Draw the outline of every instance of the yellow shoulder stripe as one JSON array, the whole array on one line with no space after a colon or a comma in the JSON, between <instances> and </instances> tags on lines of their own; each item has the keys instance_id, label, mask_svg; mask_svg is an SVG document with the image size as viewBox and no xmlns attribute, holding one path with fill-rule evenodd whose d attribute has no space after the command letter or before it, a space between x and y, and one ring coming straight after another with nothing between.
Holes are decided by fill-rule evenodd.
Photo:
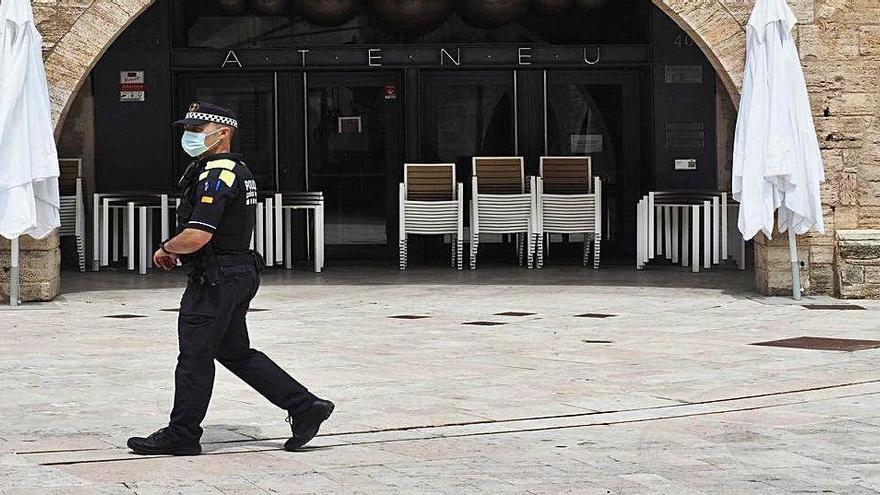
<instances>
[{"instance_id":1,"label":"yellow shoulder stripe","mask_svg":"<svg viewBox=\"0 0 880 495\"><path fill-rule=\"evenodd\" d=\"M236 177L234 173L228 170L222 170L219 175L219 179L223 181L228 187L232 187Z\"/></svg>"},{"instance_id":2,"label":"yellow shoulder stripe","mask_svg":"<svg viewBox=\"0 0 880 495\"><path fill-rule=\"evenodd\" d=\"M208 176L209 172L205 171L203 171L199 176L199 181L206 179Z\"/></svg>"},{"instance_id":3,"label":"yellow shoulder stripe","mask_svg":"<svg viewBox=\"0 0 880 495\"><path fill-rule=\"evenodd\" d=\"M205 168L207 170L220 168L221 169L231 170L235 168L236 162L228 159L219 159L221 160L216 160L209 162Z\"/></svg>"}]
</instances>

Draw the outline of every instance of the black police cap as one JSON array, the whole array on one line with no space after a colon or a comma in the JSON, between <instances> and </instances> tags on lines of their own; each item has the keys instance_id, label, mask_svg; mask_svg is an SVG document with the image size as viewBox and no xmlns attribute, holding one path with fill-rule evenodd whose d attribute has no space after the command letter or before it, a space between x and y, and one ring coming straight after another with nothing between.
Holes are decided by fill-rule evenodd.
<instances>
[{"instance_id":1,"label":"black police cap","mask_svg":"<svg viewBox=\"0 0 880 495\"><path fill-rule=\"evenodd\" d=\"M187 126L188 125L196 125L211 122L238 128L237 116L233 110L205 102L192 102L184 119L173 122L173 125Z\"/></svg>"}]
</instances>

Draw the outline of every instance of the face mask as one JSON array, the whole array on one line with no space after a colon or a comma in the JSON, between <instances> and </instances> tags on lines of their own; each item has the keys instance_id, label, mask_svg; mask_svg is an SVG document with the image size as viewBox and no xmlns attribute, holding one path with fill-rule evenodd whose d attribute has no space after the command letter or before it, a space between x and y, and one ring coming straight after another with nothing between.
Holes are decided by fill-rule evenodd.
<instances>
[{"instance_id":1,"label":"face mask","mask_svg":"<svg viewBox=\"0 0 880 495\"><path fill-rule=\"evenodd\" d=\"M192 157L197 157L205 153L219 141L216 142L209 147L205 143L207 137L221 131L223 129L219 129L209 134L195 132L185 131L181 139L181 144L184 151Z\"/></svg>"}]
</instances>

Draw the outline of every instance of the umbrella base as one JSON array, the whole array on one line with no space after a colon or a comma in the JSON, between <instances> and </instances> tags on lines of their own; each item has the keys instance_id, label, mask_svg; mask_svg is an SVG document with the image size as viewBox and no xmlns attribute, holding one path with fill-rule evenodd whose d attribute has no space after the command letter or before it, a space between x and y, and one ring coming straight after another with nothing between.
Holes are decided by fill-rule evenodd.
<instances>
[{"instance_id":1,"label":"umbrella base","mask_svg":"<svg viewBox=\"0 0 880 495\"><path fill-rule=\"evenodd\" d=\"M10 306L17 306L20 301L20 291L19 252L19 238L16 237L11 240L11 253L10 276L10 295L9 302Z\"/></svg>"},{"instance_id":2,"label":"umbrella base","mask_svg":"<svg viewBox=\"0 0 880 495\"><path fill-rule=\"evenodd\" d=\"M788 230L789 246L791 257L792 283L793 298L799 301L802 297L802 293L800 273L800 263L797 252L797 243L796 236L793 230L790 227Z\"/></svg>"}]
</instances>

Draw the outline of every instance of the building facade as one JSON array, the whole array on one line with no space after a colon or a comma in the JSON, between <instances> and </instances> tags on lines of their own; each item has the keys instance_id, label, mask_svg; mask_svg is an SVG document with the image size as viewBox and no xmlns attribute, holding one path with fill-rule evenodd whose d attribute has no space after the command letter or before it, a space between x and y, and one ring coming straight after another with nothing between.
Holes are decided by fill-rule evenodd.
<instances>
[{"instance_id":1,"label":"building facade","mask_svg":"<svg viewBox=\"0 0 880 495\"><path fill-rule=\"evenodd\" d=\"M382 244L394 228L390 207L396 168L406 160L456 160L478 152L518 154L529 160L574 144L553 135L553 128L566 132L565 108L588 105L600 118L584 138L590 142L603 141L604 175L616 177L612 231L622 250L629 246L630 202L647 187L729 188L730 143L744 64L745 26L753 4L752 0L633 0L592 8L603 2L508 1L499 12L485 11L486 2L297 2L304 5L331 5L347 19L333 19L326 11L296 12L310 22L292 26L283 22L286 2L49 1L32 2L41 32L59 149L72 150L94 164L89 181L92 190L131 189L130 179L155 188L169 187L180 167L171 132L152 134L148 125L124 127L124 122L166 123L189 98L229 98L242 86L259 101L243 103L254 110L248 117L265 132L256 130L244 146L261 182L276 190L318 188L348 199L336 206L340 226L356 211L368 242ZM880 248L875 233L880 226L880 4L875 0L789 0L799 19L797 37L828 177L822 193L827 233L800 238L803 284L809 292L857 297L880 296ZM756 288L772 295L791 290L786 240L778 236L771 241L759 237L754 244ZM121 71L144 71L147 102L120 107L118 83ZM31 272L28 282L48 295L57 281L57 265L50 262ZM353 175L338 150L364 149L373 159ZM686 176L671 171L670 162L684 153L699 161L699 173ZM468 143L464 113L486 132L470 149L452 150L451 143ZM374 138L333 132L348 113L362 119L345 125L368 126ZM475 110L459 100L470 93L493 103ZM49 256L57 241L34 244L34 256ZM402 4L422 6L422 15L400 15ZM167 150L162 155L131 153L140 146ZM520 8L515 30L503 17ZM127 151L122 167L106 158ZM554 17L540 9L576 9ZM363 192L384 190L385 200ZM87 136L96 136L92 146L81 145ZM364 12L343 13L346 4ZM340 239L339 256L349 247ZM667 125L687 121L685 128ZM215 4L227 10L218 16Z\"/></svg>"}]
</instances>

